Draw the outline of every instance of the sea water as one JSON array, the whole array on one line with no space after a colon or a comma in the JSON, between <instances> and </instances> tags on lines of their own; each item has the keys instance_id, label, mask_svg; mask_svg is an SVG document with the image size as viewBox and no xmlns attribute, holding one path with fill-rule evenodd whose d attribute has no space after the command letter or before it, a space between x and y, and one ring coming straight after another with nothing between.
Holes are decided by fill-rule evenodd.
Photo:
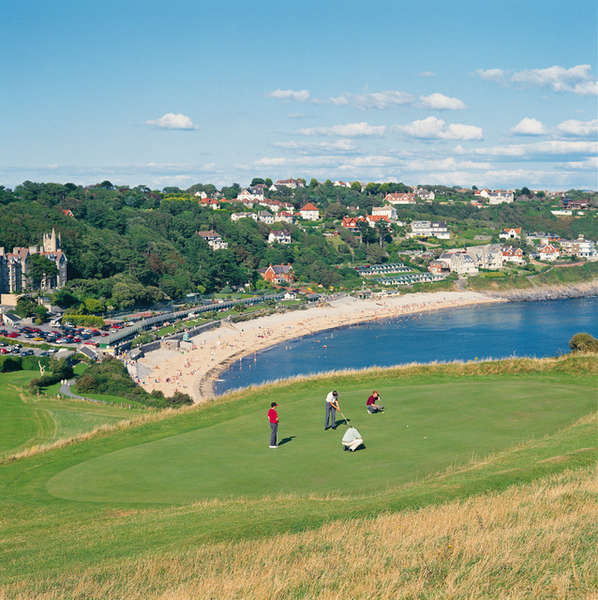
<instances>
[{"instance_id":1,"label":"sea water","mask_svg":"<svg viewBox=\"0 0 598 600\"><path fill-rule=\"evenodd\" d=\"M385 366L418 362L465 360L512 357L544 357L558 355L569 351L568 342L575 333L586 332L598 337L598 297L544 301L515 302L446 309L332 329L284 342L237 361L226 370L215 384L215 393L222 393L228 390L301 374L310 374L340 369Z\"/></svg>"}]
</instances>

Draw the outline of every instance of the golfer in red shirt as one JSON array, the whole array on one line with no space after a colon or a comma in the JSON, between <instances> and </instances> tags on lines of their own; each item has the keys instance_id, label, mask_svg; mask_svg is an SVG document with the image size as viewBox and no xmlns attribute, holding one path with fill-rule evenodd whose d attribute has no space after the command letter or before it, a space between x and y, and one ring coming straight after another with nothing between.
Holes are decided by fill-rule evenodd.
<instances>
[{"instance_id":1,"label":"golfer in red shirt","mask_svg":"<svg viewBox=\"0 0 598 600\"><path fill-rule=\"evenodd\" d=\"M271 430L270 444L269 448L278 448L277 439L278 425L279 421L277 412L276 407L278 406L276 402L272 402L271 407L268 412L268 419L270 424Z\"/></svg>"}]
</instances>

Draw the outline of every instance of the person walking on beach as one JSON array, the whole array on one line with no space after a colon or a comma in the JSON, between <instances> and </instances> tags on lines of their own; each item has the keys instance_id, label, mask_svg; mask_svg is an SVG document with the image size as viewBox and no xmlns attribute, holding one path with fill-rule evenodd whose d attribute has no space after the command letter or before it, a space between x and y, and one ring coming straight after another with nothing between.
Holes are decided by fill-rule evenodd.
<instances>
[{"instance_id":1,"label":"person walking on beach","mask_svg":"<svg viewBox=\"0 0 598 600\"><path fill-rule=\"evenodd\" d=\"M325 400L326 407L325 424L324 431L328 430L329 428L336 429L336 411L339 410L340 412L340 406L338 400L338 393L336 390L328 393Z\"/></svg>"},{"instance_id":2,"label":"person walking on beach","mask_svg":"<svg viewBox=\"0 0 598 600\"><path fill-rule=\"evenodd\" d=\"M275 402L272 402L269 410L267 414L271 430L270 443L269 448L278 448L277 439L278 426L279 420L276 408L279 405Z\"/></svg>"}]
</instances>

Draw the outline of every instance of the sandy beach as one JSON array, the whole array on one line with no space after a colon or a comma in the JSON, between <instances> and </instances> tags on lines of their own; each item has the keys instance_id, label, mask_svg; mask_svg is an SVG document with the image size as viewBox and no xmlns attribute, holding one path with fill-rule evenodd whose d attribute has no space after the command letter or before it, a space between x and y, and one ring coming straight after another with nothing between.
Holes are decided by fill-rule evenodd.
<instances>
[{"instance_id":1,"label":"sandy beach","mask_svg":"<svg viewBox=\"0 0 598 600\"><path fill-rule=\"evenodd\" d=\"M225 324L221 327L203 333L191 339L187 349L171 350L163 348L149 353L139 361L140 371L146 374L140 382L147 391L158 389L168 396L177 391L189 394L195 402L202 402L214 397L212 383L230 362L284 341L326 329L368 321L434 310L478 304L504 302L504 299L490 297L476 292L465 291L461 292L441 292L410 294L363 300L347 297L335 300L323 306L313 306L305 310L289 311L234 324Z\"/></svg>"}]
</instances>

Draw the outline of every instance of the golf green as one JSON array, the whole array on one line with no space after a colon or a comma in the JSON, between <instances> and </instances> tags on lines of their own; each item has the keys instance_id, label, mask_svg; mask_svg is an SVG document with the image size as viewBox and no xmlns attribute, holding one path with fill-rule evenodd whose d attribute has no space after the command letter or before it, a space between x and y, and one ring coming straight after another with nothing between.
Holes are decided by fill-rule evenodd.
<instances>
[{"instance_id":1,"label":"golf green","mask_svg":"<svg viewBox=\"0 0 598 600\"><path fill-rule=\"evenodd\" d=\"M353 384L350 389L339 388L342 409L362 433L367 449L352 453L342 452L340 440L345 429L343 424L336 430L323 431L324 391L306 396L289 386L280 390L275 398L279 405L281 446L277 449L268 449L269 429L265 413L273 397L269 395L232 414L230 419L205 427L124 448L86 460L57 473L47 483L47 489L54 497L87 502L184 504L213 498L258 497L288 494L367 496L395 485L419 479L453 465L463 464L536 437L552 433L594 409L597 400L587 387L530 376L501 376L496 377L449 379L445 382L407 384L396 379L380 390L386 409L383 414L367 415L364 402L371 389L371 381Z\"/></svg>"}]
</instances>

